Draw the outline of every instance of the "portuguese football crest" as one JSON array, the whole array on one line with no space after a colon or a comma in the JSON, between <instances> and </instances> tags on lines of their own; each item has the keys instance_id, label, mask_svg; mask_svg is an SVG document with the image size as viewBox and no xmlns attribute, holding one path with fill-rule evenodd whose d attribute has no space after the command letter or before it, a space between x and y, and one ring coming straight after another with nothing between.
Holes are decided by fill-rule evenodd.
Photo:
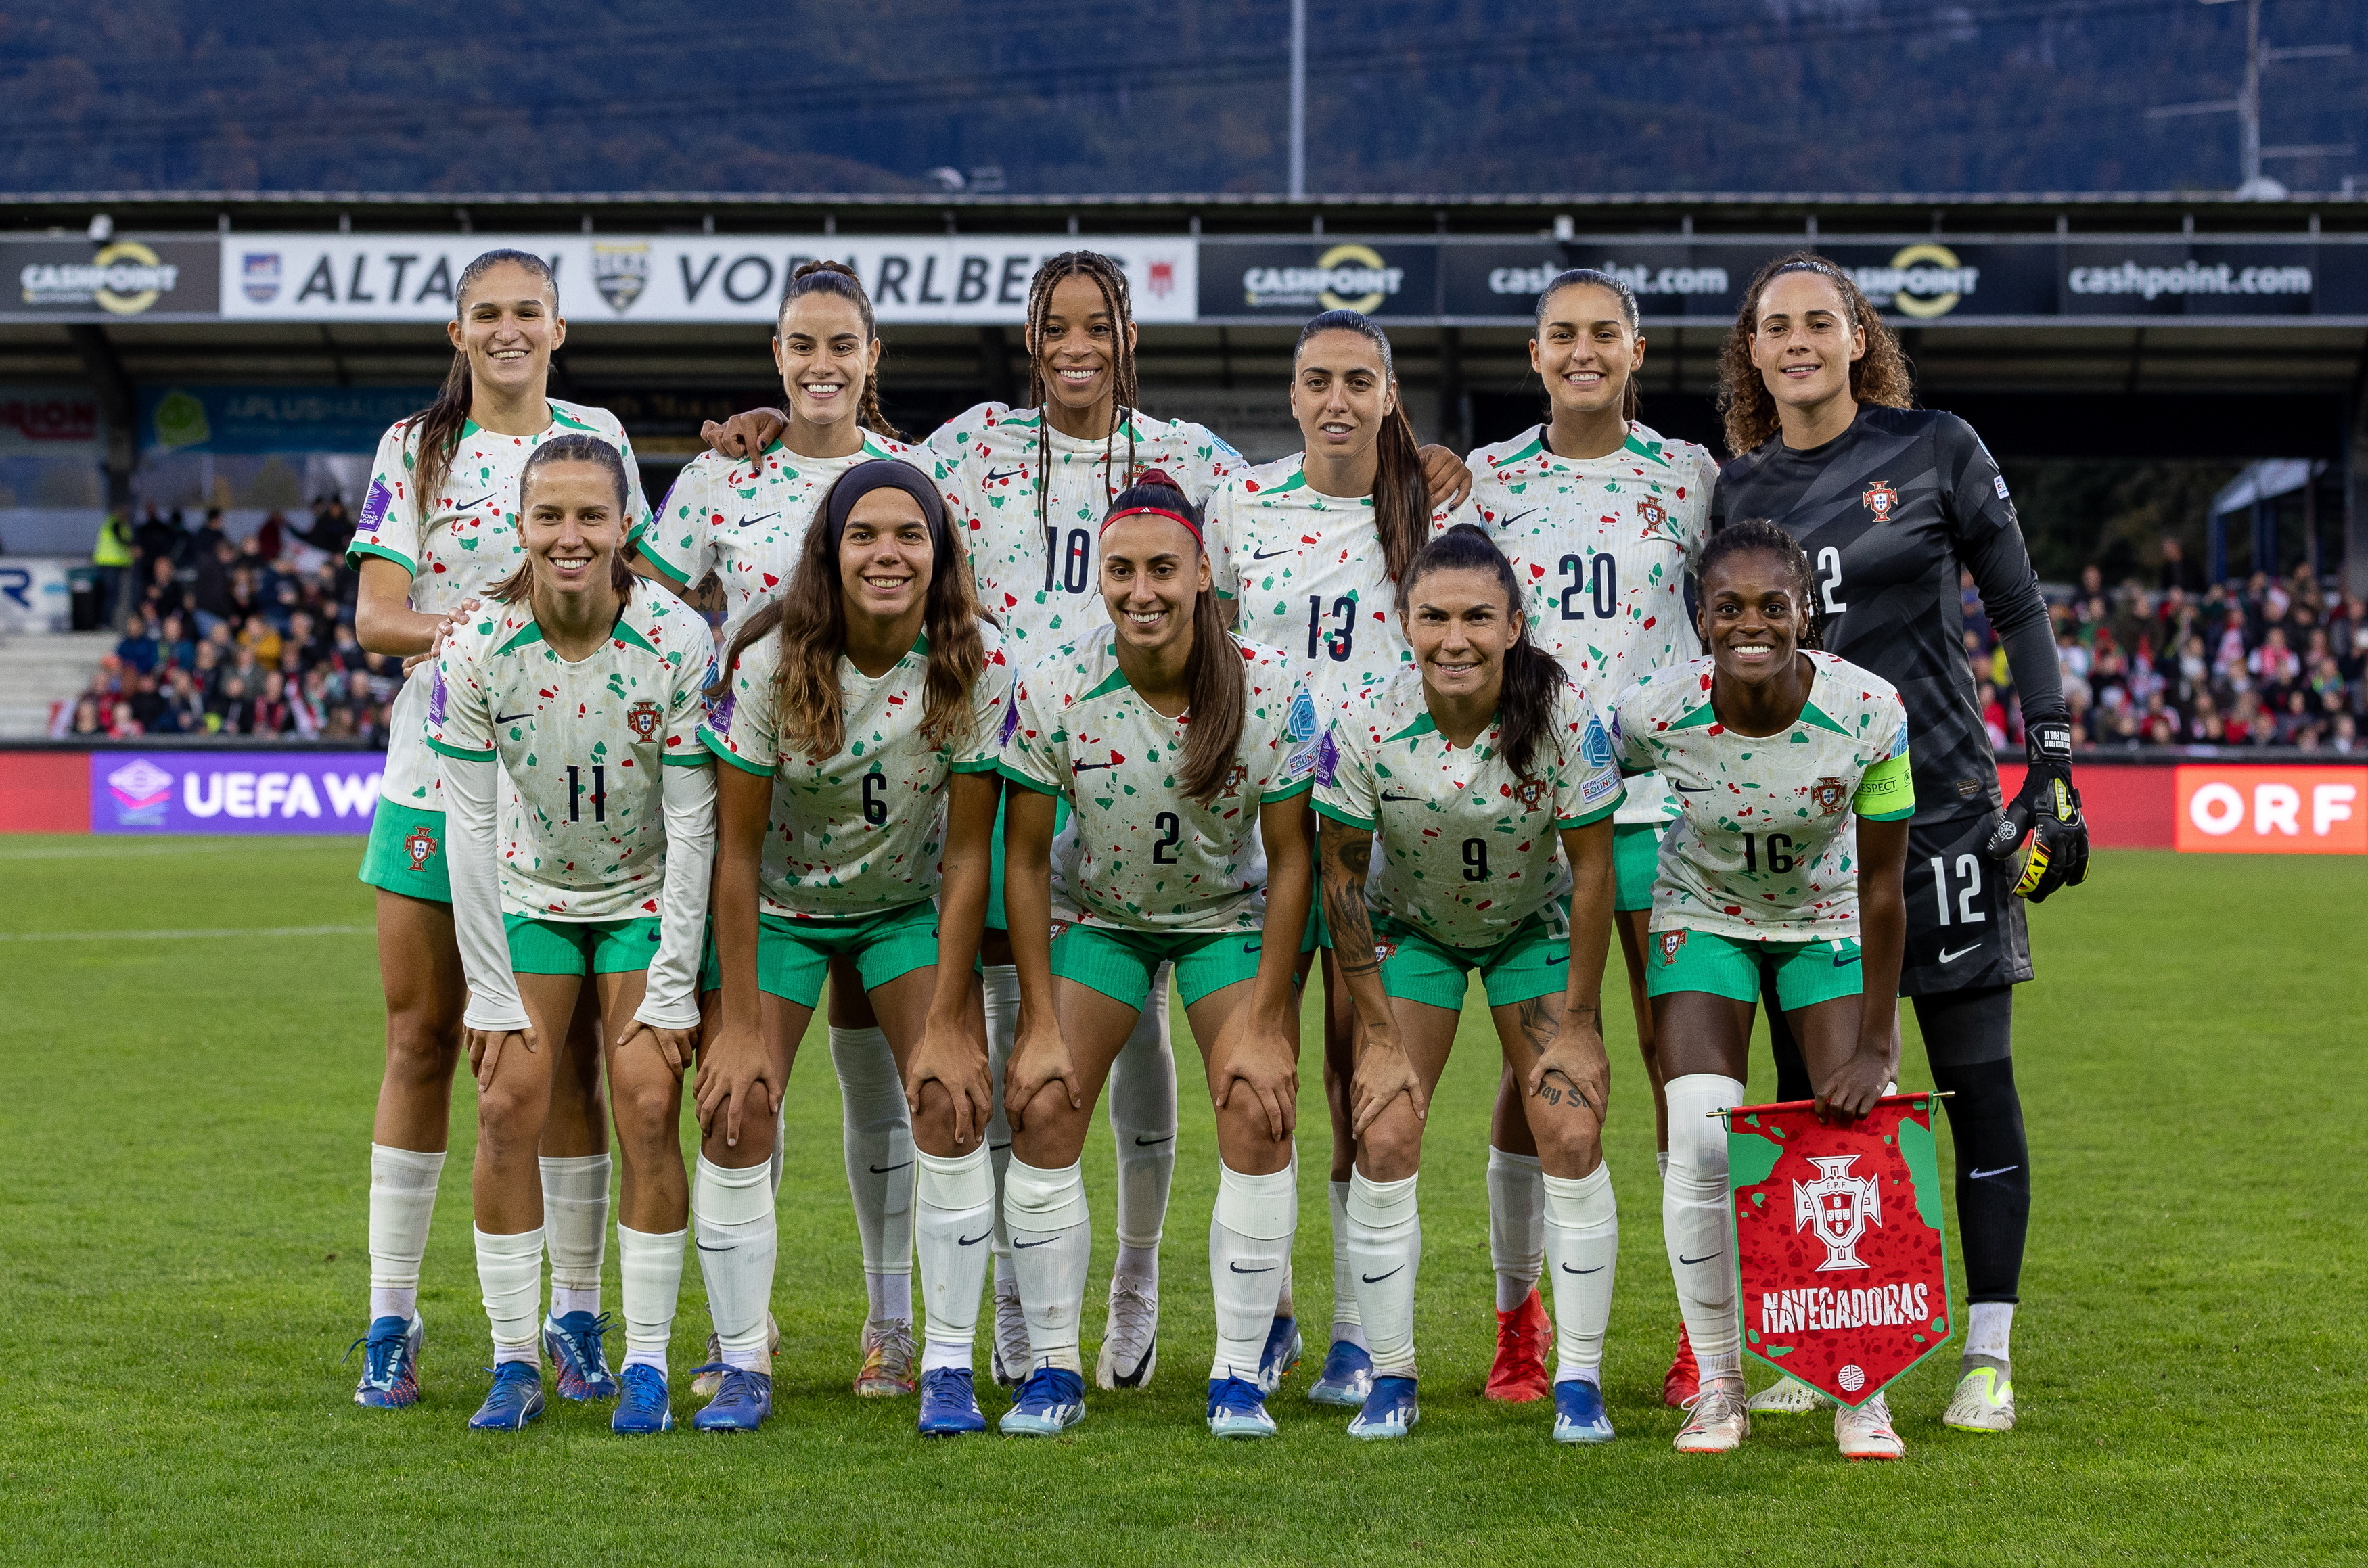
<instances>
[{"instance_id":1,"label":"portuguese football crest","mask_svg":"<svg viewBox=\"0 0 2368 1568\"><path fill-rule=\"evenodd\" d=\"M1248 771L1247 765L1237 761L1230 767L1222 789L1222 795L1237 796L1240 792L1240 787L1247 780Z\"/></svg>"},{"instance_id":2,"label":"portuguese football crest","mask_svg":"<svg viewBox=\"0 0 2368 1568\"><path fill-rule=\"evenodd\" d=\"M1823 815L1834 815L1842 811L1849 798L1849 787L1844 779L1833 777L1825 777L1817 779L1809 791L1812 800Z\"/></svg>"},{"instance_id":3,"label":"portuguese football crest","mask_svg":"<svg viewBox=\"0 0 2368 1568\"><path fill-rule=\"evenodd\" d=\"M627 711L625 719L628 727L640 741L650 742L656 738L662 726L663 713L658 704L653 701L644 700L634 703Z\"/></svg>"},{"instance_id":4,"label":"portuguese football crest","mask_svg":"<svg viewBox=\"0 0 2368 1568\"><path fill-rule=\"evenodd\" d=\"M1862 494L1862 503L1878 522L1887 522L1898 504L1897 493L1887 482L1879 480L1873 483Z\"/></svg>"},{"instance_id":5,"label":"portuguese football crest","mask_svg":"<svg viewBox=\"0 0 2368 1568\"><path fill-rule=\"evenodd\" d=\"M1648 531L1658 531L1665 527L1668 517L1667 509L1656 496L1649 494L1639 498L1637 505L1637 513Z\"/></svg>"},{"instance_id":6,"label":"portuguese football crest","mask_svg":"<svg viewBox=\"0 0 2368 1568\"><path fill-rule=\"evenodd\" d=\"M1663 967L1673 964L1685 943L1688 932L1681 928L1656 934L1656 939Z\"/></svg>"},{"instance_id":7,"label":"portuguese football crest","mask_svg":"<svg viewBox=\"0 0 2368 1568\"><path fill-rule=\"evenodd\" d=\"M1854 1408L1948 1342L1953 1331L1947 1290L1945 1220L1929 1095L1885 1096L1867 1117L1850 1124L1819 1122L1812 1102L1736 1108L1726 1115L1740 1317L1747 1349L1774 1369Z\"/></svg>"},{"instance_id":8,"label":"portuguese football crest","mask_svg":"<svg viewBox=\"0 0 2368 1568\"><path fill-rule=\"evenodd\" d=\"M1543 780L1524 779L1514 787L1514 796L1525 812L1537 810L1545 794L1545 786Z\"/></svg>"},{"instance_id":9,"label":"portuguese football crest","mask_svg":"<svg viewBox=\"0 0 2368 1568\"><path fill-rule=\"evenodd\" d=\"M403 848L409 858L414 872L422 871L429 859L434 857L438 847L436 836L426 824L415 824L402 841Z\"/></svg>"}]
</instances>

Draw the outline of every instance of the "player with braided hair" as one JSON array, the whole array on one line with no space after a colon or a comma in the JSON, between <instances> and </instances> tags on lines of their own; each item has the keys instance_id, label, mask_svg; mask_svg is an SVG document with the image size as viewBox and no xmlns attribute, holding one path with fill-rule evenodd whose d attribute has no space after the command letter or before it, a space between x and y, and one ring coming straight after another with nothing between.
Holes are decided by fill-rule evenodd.
<instances>
[{"instance_id":1,"label":"player with braided hair","mask_svg":"<svg viewBox=\"0 0 2368 1568\"><path fill-rule=\"evenodd\" d=\"M2031 1160L2012 1066L2012 987L2032 976L2023 898L2037 902L2085 878L2089 838L2071 777L2068 715L2044 599L2000 468L1971 427L1953 415L1915 408L1907 365L1896 338L1846 270L1806 251L1773 259L1749 285L1722 356L1720 401L1734 459L1722 469L1713 517L1769 517L1791 532L1812 561L1829 647L1889 682L1906 699L1916 737L1916 816L1907 858L1908 932L1899 990L1914 1000L1935 1086L1949 1093L1960 1229L1971 1308L1960 1383L1942 1419L1962 1431L2002 1432L2014 1425L2009 1344L2031 1207ZM1964 644L1961 579L1969 574L2006 653L2024 720L2029 767L2020 793L2004 801ZM1773 1016L1780 1099L1803 1097L1808 1077L1791 1031ZM1802 1409L1807 1395L1789 1380L1754 1403ZM2026 832L2033 835L2027 861L2014 863Z\"/></svg>"}]
</instances>

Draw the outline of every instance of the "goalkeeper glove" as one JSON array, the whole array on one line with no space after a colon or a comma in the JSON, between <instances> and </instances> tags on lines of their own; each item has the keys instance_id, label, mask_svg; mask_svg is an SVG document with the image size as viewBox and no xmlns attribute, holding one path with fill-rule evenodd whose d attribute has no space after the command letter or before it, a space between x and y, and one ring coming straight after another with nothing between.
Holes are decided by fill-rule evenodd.
<instances>
[{"instance_id":1,"label":"goalkeeper glove","mask_svg":"<svg viewBox=\"0 0 2368 1568\"><path fill-rule=\"evenodd\" d=\"M2069 726L2061 722L2053 721L2032 725L2027 733L2027 770L2021 790L2006 809L1989 838L1986 853L1994 861L2007 861L2021 845L2027 831L2031 835L2031 853L2013 892L2033 903L2043 902L2060 887L2081 884L2087 872L2090 842L2078 791L2071 782Z\"/></svg>"}]
</instances>

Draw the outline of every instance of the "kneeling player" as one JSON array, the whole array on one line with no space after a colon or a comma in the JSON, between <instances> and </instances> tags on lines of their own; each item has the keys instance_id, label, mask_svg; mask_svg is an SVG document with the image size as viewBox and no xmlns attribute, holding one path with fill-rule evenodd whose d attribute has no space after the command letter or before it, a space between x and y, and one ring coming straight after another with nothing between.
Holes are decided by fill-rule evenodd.
<instances>
[{"instance_id":1,"label":"kneeling player","mask_svg":"<svg viewBox=\"0 0 2368 1568\"><path fill-rule=\"evenodd\" d=\"M617 448L593 436L565 435L537 447L520 475L520 535L529 562L492 594L495 606L453 632L441 656L426 721L427 744L444 757L455 919L472 999L464 1021L481 1093L474 1192L478 1268L495 1345L495 1382L471 1427L517 1430L544 1410L535 1333L544 1239L543 1193L535 1154L550 1105L556 1050L588 978L597 996L624 1168L620 1229L628 1349L614 1426L620 1432L661 1431L669 1425L664 1366L680 1268L687 1195L677 1134L680 1084L700 1021L695 989L713 835L713 778L697 734L712 643L704 622L670 596L633 580L620 560L629 483Z\"/></svg>"},{"instance_id":2,"label":"kneeling player","mask_svg":"<svg viewBox=\"0 0 2368 1568\"><path fill-rule=\"evenodd\" d=\"M1893 1018L1905 926L1900 881L1913 799L1904 706L1891 685L1815 647L1813 584L1807 558L1780 528L1751 520L1713 534L1701 553L1699 628L1712 654L1645 676L1613 702L1613 737L1624 770L1662 773L1683 809L1662 845L1656 881L1647 984L1666 1079L1671 1163L1664 1191L1665 1238L1687 1330L1701 1368L1701 1392L1675 1444L1681 1452L1727 1452L1748 1437L1735 1289L1734 1233L1724 1123L1712 1113L1742 1103L1754 1009L1765 975L1806 1053L1821 1112L1853 1119L1870 1110L1894 1074ZM1851 1459L1897 1459L1904 1451L1880 1395L1836 1415L1837 1442Z\"/></svg>"},{"instance_id":3,"label":"kneeling player","mask_svg":"<svg viewBox=\"0 0 2368 1568\"><path fill-rule=\"evenodd\" d=\"M1030 1367L1001 1429L1015 1435L1053 1435L1083 1418L1078 1321L1091 1241L1080 1159L1094 1101L1132 1029L1154 971L1171 961L1206 1067L1223 1164L1209 1244L1218 1337L1209 1381L1208 1423L1218 1437L1269 1437L1267 1352L1295 1229L1296 940L1266 941L1261 929L1295 936L1305 927L1311 893L1301 778L1290 775L1292 712L1313 719L1284 654L1228 634L1212 582L1198 509L1156 471L1119 494L1101 528L1100 585L1112 624L1028 668L1004 725L1003 771L1020 787L1009 804L1005 899L1021 986L1020 1022L1004 1087L1014 1142L1006 1184L1006 1219L1030 1340ZM1073 812L1054 847L1055 801L1064 797Z\"/></svg>"},{"instance_id":4,"label":"kneeling player","mask_svg":"<svg viewBox=\"0 0 2368 1568\"><path fill-rule=\"evenodd\" d=\"M1360 695L1313 745L1326 917L1365 1033L1349 1092L1357 1152L1347 1210L1349 1253L1375 1382L1349 1433L1370 1439L1403 1437L1418 1417L1412 1313L1422 1244L1415 1194L1428 1102L1447 1062L1473 970L1482 976L1508 1067L1519 1075L1545 1181L1546 1244L1558 1322L1555 1438L1600 1443L1613 1437L1600 1393L1600 1366L1617 1252L1616 1208L1600 1142L1610 1075L1598 1016L1612 908L1612 816L1623 794L1597 712L1552 657L1527 640L1520 587L1509 563L1478 528L1458 525L1417 553L1400 590L1401 618L1416 663ZM1366 875L1376 840L1383 863L1369 891Z\"/></svg>"},{"instance_id":5,"label":"kneeling player","mask_svg":"<svg viewBox=\"0 0 2368 1568\"><path fill-rule=\"evenodd\" d=\"M719 781L721 857L714 916L723 1003L715 1040L701 1058L697 1096L707 1142L699 1164L696 1216L722 1365L717 1395L692 1420L702 1430L752 1430L769 1414L768 1315L777 1246L770 1162L783 1087L833 960L852 960L903 1077L918 1164L914 1192L925 1312L918 1429L928 1437L985 1430L973 1387L973 1338L985 1277L993 1184L983 1131L993 1107L973 969L985 915L991 831L1000 790L994 770L996 726L1009 687L996 626L983 619L940 494L924 473L902 461L874 460L850 468L836 481L805 537L783 597L755 612L734 639L703 739L728 766Z\"/></svg>"}]
</instances>

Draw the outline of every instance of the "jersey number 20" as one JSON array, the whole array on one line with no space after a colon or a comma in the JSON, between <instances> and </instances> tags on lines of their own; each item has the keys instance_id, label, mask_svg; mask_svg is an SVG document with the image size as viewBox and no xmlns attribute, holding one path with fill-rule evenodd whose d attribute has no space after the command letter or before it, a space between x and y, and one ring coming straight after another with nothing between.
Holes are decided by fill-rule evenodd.
<instances>
[{"instance_id":1,"label":"jersey number 20","mask_svg":"<svg viewBox=\"0 0 2368 1568\"><path fill-rule=\"evenodd\" d=\"M1613 618L1619 608L1615 558L1607 553L1597 553L1589 560L1573 552L1561 558L1560 570L1569 577L1569 585L1562 589L1559 598L1562 619L1577 620L1588 619L1590 597L1594 618L1601 619Z\"/></svg>"}]
</instances>

